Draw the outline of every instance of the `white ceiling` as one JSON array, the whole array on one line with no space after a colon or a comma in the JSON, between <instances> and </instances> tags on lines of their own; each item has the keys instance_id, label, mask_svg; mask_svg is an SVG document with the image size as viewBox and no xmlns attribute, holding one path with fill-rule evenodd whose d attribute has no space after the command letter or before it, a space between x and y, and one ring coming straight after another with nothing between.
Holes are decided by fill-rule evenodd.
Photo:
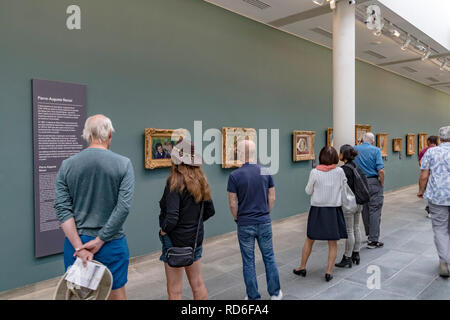
<instances>
[{"instance_id":1,"label":"white ceiling","mask_svg":"<svg viewBox=\"0 0 450 320\"><path fill-rule=\"evenodd\" d=\"M444 92L450 94L450 54L444 47L376 0L358 0L357 7L356 30L356 58L361 60ZM332 48L332 12L326 4L322 7L315 4L310 0L204 0L249 18L268 25L323 46ZM368 4L376 4L380 6L383 17L392 23L402 34L401 38L390 37L386 31L379 37L375 36L365 25L361 20ZM440 70L440 61L436 58L422 61L420 53L410 48L404 51L400 49L407 32L413 37L433 49L431 56L448 53L449 65L444 72Z\"/></svg>"}]
</instances>

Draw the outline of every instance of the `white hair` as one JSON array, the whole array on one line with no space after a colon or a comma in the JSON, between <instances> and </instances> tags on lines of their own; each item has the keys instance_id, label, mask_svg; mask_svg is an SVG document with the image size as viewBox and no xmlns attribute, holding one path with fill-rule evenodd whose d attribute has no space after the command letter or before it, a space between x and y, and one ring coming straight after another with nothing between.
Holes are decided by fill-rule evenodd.
<instances>
[{"instance_id":1,"label":"white hair","mask_svg":"<svg viewBox=\"0 0 450 320\"><path fill-rule=\"evenodd\" d=\"M444 126L446 127L441 127L439 131L440 140L443 141L450 141L450 126Z\"/></svg>"},{"instance_id":2,"label":"white hair","mask_svg":"<svg viewBox=\"0 0 450 320\"><path fill-rule=\"evenodd\" d=\"M375 141L375 137L373 133L372 132L368 132L363 135L363 142L367 142L371 144L373 144Z\"/></svg>"},{"instance_id":3,"label":"white hair","mask_svg":"<svg viewBox=\"0 0 450 320\"><path fill-rule=\"evenodd\" d=\"M238 156L238 160L244 162L248 159L250 163L255 163L256 161L256 156L255 158L256 152L256 146L253 140L240 140L237 145Z\"/></svg>"},{"instance_id":4,"label":"white hair","mask_svg":"<svg viewBox=\"0 0 450 320\"><path fill-rule=\"evenodd\" d=\"M82 136L88 143L95 141L102 143L106 143L108 140L111 133L115 131L109 118L103 115L95 115L88 118L85 123Z\"/></svg>"}]
</instances>

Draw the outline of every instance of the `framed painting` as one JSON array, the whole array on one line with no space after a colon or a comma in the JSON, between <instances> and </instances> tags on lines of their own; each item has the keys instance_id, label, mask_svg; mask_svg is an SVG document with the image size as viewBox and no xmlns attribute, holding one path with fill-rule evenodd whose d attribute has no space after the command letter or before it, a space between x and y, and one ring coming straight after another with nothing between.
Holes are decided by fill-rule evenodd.
<instances>
[{"instance_id":1,"label":"framed painting","mask_svg":"<svg viewBox=\"0 0 450 320\"><path fill-rule=\"evenodd\" d=\"M364 134L370 132L371 130L371 125L366 125L356 124L355 127L355 145L358 145L362 140Z\"/></svg>"},{"instance_id":2,"label":"framed painting","mask_svg":"<svg viewBox=\"0 0 450 320\"><path fill-rule=\"evenodd\" d=\"M427 147L427 140L428 136L427 133L418 133L418 151L419 155L420 153L423 149Z\"/></svg>"},{"instance_id":3,"label":"framed painting","mask_svg":"<svg viewBox=\"0 0 450 320\"><path fill-rule=\"evenodd\" d=\"M333 148L333 128L327 128L326 134L327 140L327 146L332 146Z\"/></svg>"},{"instance_id":4,"label":"framed painting","mask_svg":"<svg viewBox=\"0 0 450 320\"><path fill-rule=\"evenodd\" d=\"M378 134L377 135L377 144L378 148L380 148L382 156L383 157L387 157L388 155L388 134L386 133L380 133Z\"/></svg>"},{"instance_id":5,"label":"framed painting","mask_svg":"<svg viewBox=\"0 0 450 320\"><path fill-rule=\"evenodd\" d=\"M239 142L243 140L250 140L256 142L256 129L252 128L222 127L222 168L231 168L238 167L242 166L243 162L238 158L237 147Z\"/></svg>"},{"instance_id":6,"label":"framed painting","mask_svg":"<svg viewBox=\"0 0 450 320\"><path fill-rule=\"evenodd\" d=\"M396 152L401 152L402 148L402 140L404 139L400 138L394 138L392 141L393 151Z\"/></svg>"},{"instance_id":7,"label":"framed painting","mask_svg":"<svg viewBox=\"0 0 450 320\"><path fill-rule=\"evenodd\" d=\"M406 154L408 155L412 155L416 154L415 145L415 134L409 133L406 137Z\"/></svg>"},{"instance_id":8,"label":"framed painting","mask_svg":"<svg viewBox=\"0 0 450 320\"><path fill-rule=\"evenodd\" d=\"M183 129L165 129L145 128L145 169L152 169L171 166L171 152L174 145L182 138L186 136L186 131Z\"/></svg>"},{"instance_id":9,"label":"framed painting","mask_svg":"<svg viewBox=\"0 0 450 320\"><path fill-rule=\"evenodd\" d=\"M308 160L314 160L315 158L314 147L315 131L306 131L295 130L293 133L293 162Z\"/></svg>"}]
</instances>

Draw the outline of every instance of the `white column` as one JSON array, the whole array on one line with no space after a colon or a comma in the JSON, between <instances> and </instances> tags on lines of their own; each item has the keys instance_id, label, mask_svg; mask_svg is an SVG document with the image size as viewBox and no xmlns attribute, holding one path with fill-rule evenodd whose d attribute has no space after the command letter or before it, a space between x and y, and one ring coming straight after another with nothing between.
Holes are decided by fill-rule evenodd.
<instances>
[{"instance_id":1,"label":"white column","mask_svg":"<svg viewBox=\"0 0 450 320\"><path fill-rule=\"evenodd\" d=\"M348 0L342 0L336 3L336 7L333 11L333 110L334 146L339 153L339 147L345 144L354 145L355 107L355 5L349 4Z\"/></svg>"}]
</instances>

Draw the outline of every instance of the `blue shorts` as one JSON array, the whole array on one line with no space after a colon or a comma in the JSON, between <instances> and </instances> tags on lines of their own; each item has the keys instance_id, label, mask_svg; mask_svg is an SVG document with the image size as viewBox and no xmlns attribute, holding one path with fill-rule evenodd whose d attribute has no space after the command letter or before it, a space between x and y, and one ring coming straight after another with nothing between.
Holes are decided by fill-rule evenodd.
<instances>
[{"instance_id":1,"label":"blue shorts","mask_svg":"<svg viewBox=\"0 0 450 320\"><path fill-rule=\"evenodd\" d=\"M110 271L113 277L113 281L112 290L121 289L127 282L129 260L129 252L126 238L124 235L122 238L106 242L104 244L101 248L94 256L94 260L95 260L105 265ZM77 259L73 255L75 250L69 240L66 237L64 244L64 262L66 271L75 261ZM83 244L96 238L94 237L82 235L80 237Z\"/></svg>"},{"instance_id":2,"label":"blue shorts","mask_svg":"<svg viewBox=\"0 0 450 320\"><path fill-rule=\"evenodd\" d=\"M162 253L160 257L160 260L166 263L168 262L166 257L166 253L169 248L173 247L173 244L170 238L167 234L163 236L162 237L159 233L159 237L162 244ZM199 260L202 256L202 246L198 246L195 251L194 256L194 261L195 261Z\"/></svg>"}]
</instances>

